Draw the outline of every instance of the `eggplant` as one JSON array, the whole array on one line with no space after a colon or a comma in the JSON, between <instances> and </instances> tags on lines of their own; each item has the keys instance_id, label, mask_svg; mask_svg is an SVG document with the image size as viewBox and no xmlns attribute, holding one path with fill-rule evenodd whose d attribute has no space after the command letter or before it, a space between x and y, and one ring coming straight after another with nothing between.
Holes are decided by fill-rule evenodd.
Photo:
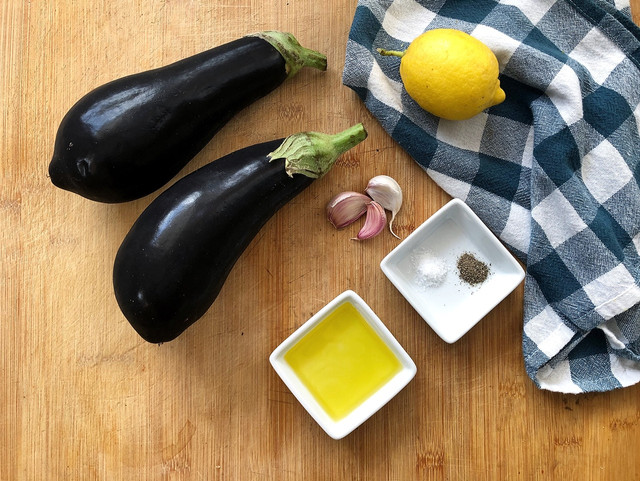
<instances>
[{"instance_id":1,"label":"eggplant","mask_svg":"<svg viewBox=\"0 0 640 481\"><path fill-rule=\"evenodd\" d=\"M142 338L151 343L160 343L172 340L205 314L215 300L236 261L269 218L290 200L330 169L339 155L365 139L367 134L361 123L332 136L315 132L303 132L286 138L253 145L224 156L183 177L163 192L142 212L125 237L114 258L113 285L117 302L125 317Z\"/></svg>"},{"instance_id":2,"label":"eggplant","mask_svg":"<svg viewBox=\"0 0 640 481\"><path fill-rule=\"evenodd\" d=\"M79 100L64 117L57 132L53 154L49 167L49 175L53 185L98 202L113 203L130 201L152 193L173 178L213 137L237 112L270 92L305 66L326 70L327 63L324 55L301 46L290 33L270 31L247 36L160 68L120 78L94 89Z\"/></svg>"}]
</instances>

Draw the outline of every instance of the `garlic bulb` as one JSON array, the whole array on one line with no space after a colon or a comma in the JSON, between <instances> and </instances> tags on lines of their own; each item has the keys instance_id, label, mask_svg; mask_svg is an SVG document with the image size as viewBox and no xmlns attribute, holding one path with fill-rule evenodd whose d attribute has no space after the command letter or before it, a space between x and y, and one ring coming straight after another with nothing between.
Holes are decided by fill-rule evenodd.
<instances>
[{"instance_id":1,"label":"garlic bulb","mask_svg":"<svg viewBox=\"0 0 640 481\"><path fill-rule=\"evenodd\" d=\"M340 193L335 196L328 202L326 210L328 219L335 227L339 229L351 224L357 220L367 212L367 204L371 202L371 199L365 195L357 192L348 191Z\"/></svg>"},{"instance_id":2,"label":"garlic bulb","mask_svg":"<svg viewBox=\"0 0 640 481\"><path fill-rule=\"evenodd\" d=\"M367 213L364 224L358 234L353 240L365 240L374 237L382 232L386 225L386 213L383 207L378 203L374 201L369 201L366 207L366 211Z\"/></svg>"},{"instance_id":3,"label":"garlic bulb","mask_svg":"<svg viewBox=\"0 0 640 481\"><path fill-rule=\"evenodd\" d=\"M370 180L365 191L370 197L385 209L391 211L391 219L389 223L390 232L396 237L400 237L393 232L392 225L397 213L401 207L403 198L402 194L402 190L398 183L392 177L385 175L378 175Z\"/></svg>"}]
</instances>

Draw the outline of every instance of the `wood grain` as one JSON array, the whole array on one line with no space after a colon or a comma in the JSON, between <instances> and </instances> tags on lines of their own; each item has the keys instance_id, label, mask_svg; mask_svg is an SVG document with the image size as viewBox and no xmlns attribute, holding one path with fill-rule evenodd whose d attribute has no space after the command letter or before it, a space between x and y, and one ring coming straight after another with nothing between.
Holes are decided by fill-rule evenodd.
<instances>
[{"instance_id":1,"label":"wood grain","mask_svg":"<svg viewBox=\"0 0 640 481\"><path fill-rule=\"evenodd\" d=\"M335 231L324 219L324 204L341 190L362 190L369 178L383 172L396 178L404 188L406 202L396 221L397 230L405 236L449 199L382 130L352 92L340 84L345 44L356 1L317 2L298 0L179 0L64 2L5 0L0 3L1 184L0 189L1 309L0 340L0 481L161 479L166 480L473 480L477 479L640 480L640 386L603 394L563 395L537 390L524 372L521 347L523 288L519 288L460 341L450 346L439 340L379 271L378 263L398 242L384 234L364 244L348 240L356 231ZM164 64L254 31L275 28L290 31L306 46L325 52L330 60L328 72L306 71L234 118L180 175L237 148L302 130L338 131L362 120L370 138L345 156L328 176L313 185L270 220L234 268L218 299L206 316L175 341L158 347L141 341L121 315L112 295L111 272L114 255L129 226L154 196L121 205L101 205L53 188L46 175L57 125L72 103L90 89L116 77ZM333 297L348 288L357 291L374 309L417 363L419 373L411 384L364 425L340 442L329 439L295 400L268 364L268 354L290 333ZM638 22L639 0L632 0Z\"/></svg>"}]
</instances>

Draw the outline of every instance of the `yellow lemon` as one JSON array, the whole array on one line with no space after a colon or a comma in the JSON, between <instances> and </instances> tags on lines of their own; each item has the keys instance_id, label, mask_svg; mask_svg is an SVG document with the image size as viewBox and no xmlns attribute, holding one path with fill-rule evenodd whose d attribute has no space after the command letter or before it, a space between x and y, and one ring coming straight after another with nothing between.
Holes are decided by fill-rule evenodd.
<instances>
[{"instance_id":1,"label":"yellow lemon","mask_svg":"<svg viewBox=\"0 0 640 481\"><path fill-rule=\"evenodd\" d=\"M452 120L462 120L470 118L484 110L505 101L505 92L501 89L498 77L499 65L495 55L484 43L462 31L451 29L433 29L424 33L411 42L406 51L402 52L377 49L383 55L393 55L401 57L400 76L408 94L425 110L441 118Z\"/></svg>"}]
</instances>

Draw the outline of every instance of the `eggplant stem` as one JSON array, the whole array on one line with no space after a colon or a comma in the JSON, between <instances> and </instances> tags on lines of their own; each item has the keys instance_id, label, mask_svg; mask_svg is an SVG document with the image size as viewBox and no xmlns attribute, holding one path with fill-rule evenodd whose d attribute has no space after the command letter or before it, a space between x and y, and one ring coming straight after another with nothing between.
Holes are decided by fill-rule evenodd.
<instances>
[{"instance_id":1,"label":"eggplant stem","mask_svg":"<svg viewBox=\"0 0 640 481\"><path fill-rule=\"evenodd\" d=\"M319 52L303 47L292 34L278 31L264 31L250 35L264 40L273 46L282 56L286 63L287 78L293 77L300 70L305 67L309 67L324 71L327 69L327 59L325 55Z\"/></svg>"},{"instance_id":2,"label":"eggplant stem","mask_svg":"<svg viewBox=\"0 0 640 481\"><path fill-rule=\"evenodd\" d=\"M278 159L285 159L285 172L291 177L295 174L301 174L311 178L319 178L326 174L332 167L339 156L365 139L368 135L363 124L359 123L343 131L333 135L316 132L301 132L287 137L280 146L268 155L271 161Z\"/></svg>"}]
</instances>

